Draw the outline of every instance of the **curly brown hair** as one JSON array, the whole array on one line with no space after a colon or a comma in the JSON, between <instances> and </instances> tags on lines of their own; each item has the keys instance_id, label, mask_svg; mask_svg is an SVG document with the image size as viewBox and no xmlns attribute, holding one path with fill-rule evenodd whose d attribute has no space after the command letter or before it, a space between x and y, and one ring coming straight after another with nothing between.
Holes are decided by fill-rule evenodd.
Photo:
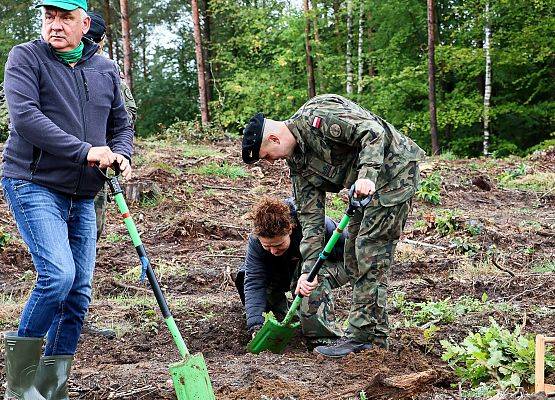
<instances>
[{"instance_id":1,"label":"curly brown hair","mask_svg":"<svg viewBox=\"0 0 555 400\"><path fill-rule=\"evenodd\" d=\"M291 212L289 207L284 201L269 197L263 197L254 207L251 214L253 221L253 235L260 236L266 238L271 238L288 234L294 225L291 216Z\"/></svg>"}]
</instances>

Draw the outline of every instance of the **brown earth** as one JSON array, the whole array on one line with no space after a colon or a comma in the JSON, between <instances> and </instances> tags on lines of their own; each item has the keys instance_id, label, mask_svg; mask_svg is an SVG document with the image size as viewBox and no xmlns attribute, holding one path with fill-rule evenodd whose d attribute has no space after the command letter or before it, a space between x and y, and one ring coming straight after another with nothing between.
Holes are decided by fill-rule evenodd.
<instances>
[{"instance_id":1,"label":"brown earth","mask_svg":"<svg viewBox=\"0 0 555 400\"><path fill-rule=\"evenodd\" d=\"M240 265L249 231L248 210L259 195L268 194L284 198L292 192L285 164L246 166L249 176L235 179L197 174L194 169L214 162L242 166L236 141L211 145L216 154L184 158L184 144L162 144L151 141L138 144L135 177L131 182L150 182L156 185L155 196L129 206L181 331L192 353L203 352L217 399L355 399L364 390L368 399L459 399L459 390L451 387L458 379L441 359L440 339L460 340L470 331L487 324L489 316L508 327L524 323L524 332L555 335L555 289L553 272L536 272L532 269L555 258L555 191L533 192L500 187L497 176L525 162L529 173L555 173L555 153L549 152L527 160L430 160L422 167L425 176L437 170L443 177L441 208L461 211L456 218L461 224L478 224L481 232L474 238L461 230L445 237L436 232L435 207L417 200L404 237L390 281L391 293L404 291L407 301L424 301L469 296L480 298L486 292L490 301L510 303L509 310L471 313L442 326L432 340L425 340L422 327L403 328L403 315L391 305L392 334L390 351L372 350L337 360L322 359L310 352L298 336L282 355L244 353L248 341L242 308L232 281L234 270ZM114 328L118 335L113 339L86 331L82 336L70 385L73 399L176 399L166 367L180 358L146 284L138 282L138 261L114 204L110 204L106 231L99 244L93 298L88 319L94 326ZM17 317L34 278L31 260L20 240L12 240L0 254L0 330L17 328ZM454 235L481 246L473 256L463 255L453 243ZM0 204L0 229L18 237L4 202ZM337 290L337 306L342 319L348 314L350 289ZM487 270L477 268L490 260ZM3 381L4 367L1 363L0 372Z\"/></svg>"}]
</instances>

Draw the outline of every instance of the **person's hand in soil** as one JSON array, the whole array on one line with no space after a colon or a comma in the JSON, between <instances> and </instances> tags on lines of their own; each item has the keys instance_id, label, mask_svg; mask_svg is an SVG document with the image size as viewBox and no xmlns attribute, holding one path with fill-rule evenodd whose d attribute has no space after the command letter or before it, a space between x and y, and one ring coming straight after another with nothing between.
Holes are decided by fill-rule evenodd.
<instances>
[{"instance_id":1,"label":"person's hand in soil","mask_svg":"<svg viewBox=\"0 0 555 400\"><path fill-rule=\"evenodd\" d=\"M307 279L309 274L307 273L303 273L299 278L295 292L295 294L299 294L299 293L303 296L309 296L312 291L318 286L318 279L316 276L312 282L309 282Z\"/></svg>"}]
</instances>

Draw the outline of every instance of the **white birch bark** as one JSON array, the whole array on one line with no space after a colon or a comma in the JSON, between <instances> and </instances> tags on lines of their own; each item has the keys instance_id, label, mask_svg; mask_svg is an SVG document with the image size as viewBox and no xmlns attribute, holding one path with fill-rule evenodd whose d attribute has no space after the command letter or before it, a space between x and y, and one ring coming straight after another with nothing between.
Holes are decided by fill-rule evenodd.
<instances>
[{"instance_id":1,"label":"white birch bark","mask_svg":"<svg viewBox=\"0 0 555 400\"><path fill-rule=\"evenodd\" d=\"M353 77L352 54L353 28L352 19L352 0L347 0L347 35L346 62L346 76L347 74L346 90L347 94L353 94Z\"/></svg>"},{"instance_id":2,"label":"white birch bark","mask_svg":"<svg viewBox=\"0 0 555 400\"><path fill-rule=\"evenodd\" d=\"M364 8L364 3L365 2L361 1L360 6L358 24L359 22L358 39L358 64L357 87L357 94L361 94L363 90L363 82L362 78L363 70L363 42Z\"/></svg>"},{"instance_id":3,"label":"white birch bark","mask_svg":"<svg viewBox=\"0 0 555 400\"><path fill-rule=\"evenodd\" d=\"M484 127L483 142L483 152L484 156L489 156L490 129L489 131L490 113L491 85L491 57L490 53L491 39L491 33L489 17L489 2L486 2L485 11L485 24L484 28L485 38L483 47L485 52L485 74L484 97L483 120Z\"/></svg>"}]
</instances>

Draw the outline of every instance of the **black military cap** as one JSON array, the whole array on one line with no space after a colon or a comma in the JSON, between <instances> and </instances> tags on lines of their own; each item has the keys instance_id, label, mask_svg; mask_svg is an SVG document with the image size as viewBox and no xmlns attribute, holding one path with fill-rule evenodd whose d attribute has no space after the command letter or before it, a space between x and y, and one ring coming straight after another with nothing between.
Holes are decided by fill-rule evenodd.
<instances>
[{"instance_id":1,"label":"black military cap","mask_svg":"<svg viewBox=\"0 0 555 400\"><path fill-rule=\"evenodd\" d=\"M88 38L98 44L105 36L106 29L106 25L104 20L101 14L96 12L88 12L91 19L90 28L88 32L84 36Z\"/></svg>"},{"instance_id":2,"label":"black military cap","mask_svg":"<svg viewBox=\"0 0 555 400\"><path fill-rule=\"evenodd\" d=\"M245 163L250 164L259 160L259 153L262 141L264 124L264 115L261 113L256 113L250 120L243 130L242 151L242 158Z\"/></svg>"}]
</instances>

